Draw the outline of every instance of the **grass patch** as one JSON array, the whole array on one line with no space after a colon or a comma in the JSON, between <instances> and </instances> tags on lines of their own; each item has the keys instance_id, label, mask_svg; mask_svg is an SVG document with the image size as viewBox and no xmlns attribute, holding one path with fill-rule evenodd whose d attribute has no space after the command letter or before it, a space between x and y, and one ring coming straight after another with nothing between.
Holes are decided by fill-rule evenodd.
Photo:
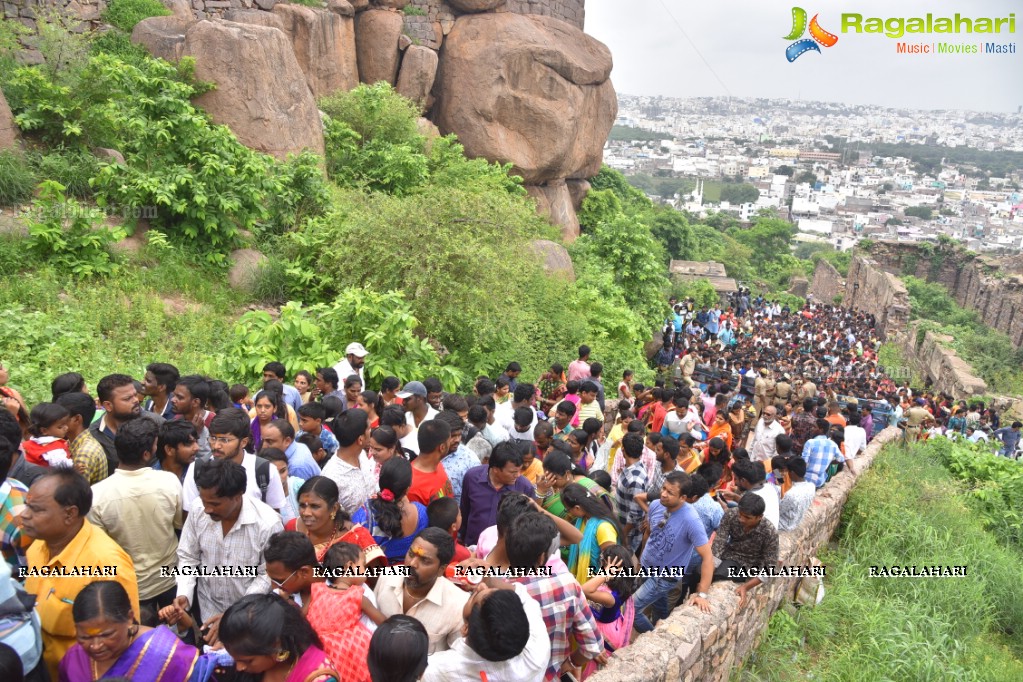
<instances>
[{"instance_id":1,"label":"grass patch","mask_svg":"<svg viewBox=\"0 0 1023 682\"><path fill-rule=\"evenodd\" d=\"M116 278L95 278L79 283L61 275L53 268L33 262L25 254L25 240L5 236L0 239L0 268L9 275L0 291L0 344L4 365L10 369L12 386L19 390L30 405L50 399L50 381L59 374L70 371L82 372L91 388L106 374L119 371L141 378L146 364L158 360L173 363L185 372L200 371L209 358L219 356L231 340L232 322L247 299L227 288L225 273L195 265L196 259L183 252L140 253Z\"/></svg>"},{"instance_id":2,"label":"grass patch","mask_svg":"<svg viewBox=\"0 0 1023 682\"><path fill-rule=\"evenodd\" d=\"M36 177L31 168L22 156L12 151L1 151L0 156L0 206L11 206L20 204L28 200L31 196L36 184Z\"/></svg>"},{"instance_id":3,"label":"grass patch","mask_svg":"<svg viewBox=\"0 0 1023 682\"><path fill-rule=\"evenodd\" d=\"M733 678L739 680L955 680L1004 682L1023 679L1023 593L1019 589L1019 552L1000 545L974 513L962 489L925 445L910 451L889 447L855 488L844 510L836 548L821 555L828 571L826 598L817 608L801 609L794 618L782 610L773 617L763 644ZM966 565L969 577L936 579L869 578L871 565Z\"/></svg>"}]
</instances>

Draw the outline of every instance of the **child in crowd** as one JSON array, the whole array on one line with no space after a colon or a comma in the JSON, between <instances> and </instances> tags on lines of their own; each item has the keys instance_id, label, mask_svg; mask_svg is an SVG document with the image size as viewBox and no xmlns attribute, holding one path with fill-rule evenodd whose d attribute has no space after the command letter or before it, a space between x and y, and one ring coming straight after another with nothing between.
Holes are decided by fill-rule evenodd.
<instances>
[{"instance_id":1,"label":"child in crowd","mask_svg":"<svg viewBox=\"0 0 1023 682\"><path fill-rule=\"evenodd\" d=\"M69 468L73 466L73 460L69 451L69 443L65 440L69 426L70 412L64 407L55 403L40 403L31 410L29 417L31 437L23 443L26 461L32 464L44 467Z\"/></svg>"},{"instance_id":2,"label":"child in crowd","mask_svg":"<svg viewBox=\"0 0 1023 682\"><path fill-rule=\"evenodd\" d=\"M229 395L234 407L247 410L251 410L255 407L251 398L249 388L243 384L233 384L229 390Z\"/></svg>"},{"instance_id":3,"label":"child in crowd","mask_svg":"<svg viewBox=\"0 0 1023 682\"><path fill-rule=\"evenodd\" d=\"M441 497L431 502L427 508L428 522L428 527L437 527L449 533L455 541L455 554L451 566L471 557L470 550L460 543L457 535L462 523L462 518L459 506L453 497Z\"/></svg>"},{"instance_id":4,"label":"child in crowd","mask_svg":"<svg viewBox=\"0 0 1023 682\"><path fill-rule=\"evenodd\" d=\"M635 613L633 595L639 587L638 578L610 574L626 570L638 570L639 563L631 551L622 545L613 545L601 551L601 566L603 575L592 577L581 586L591 607L608 654L628 644L633 627ZM590 660L583 673L583 680L596 671L596 664Z\"/></svg>"},{"instance_id":5,"label":"child in crowd","mask_svg":"<svg viewBox=\"0 0 1023 682\"><path fill-rule=\"evenodd\" d=\"M322 563L324 571L332 575L325 583L313 583L312 588L312 599L308 610L307 619L323 643L325 652L341 674L341 679L353 682L370 682L367 662L371 632L359 621L364 612L378 625L386 619L368 595L372 593L363 587L366 581L364 554L357 545L340 541L329 548Z\"/></svg>"}]
</instances>

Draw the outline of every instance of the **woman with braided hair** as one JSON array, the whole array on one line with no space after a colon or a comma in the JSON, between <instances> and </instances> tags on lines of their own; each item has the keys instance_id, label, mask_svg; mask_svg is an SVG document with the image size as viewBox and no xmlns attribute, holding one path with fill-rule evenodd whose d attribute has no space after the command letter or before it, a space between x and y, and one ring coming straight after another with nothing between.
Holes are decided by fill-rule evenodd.
<instances>
[{"instance_id":1,"label":"woman with braided hair","mask_svg":"<svg viewBox=\"0 0 1023 682\"><path fill-rule=\"evenodd\" d=\"M409 501L408 492L412 482L411 464L402 457L393 457L384 463L380 470L379 483L380 492L369 500L368 504L360 508L353 517L353 522L365 526L383 550L390 565L402 563L417 533L428 526L427 509L422 503Z\"/></svg>"}]
</instances>

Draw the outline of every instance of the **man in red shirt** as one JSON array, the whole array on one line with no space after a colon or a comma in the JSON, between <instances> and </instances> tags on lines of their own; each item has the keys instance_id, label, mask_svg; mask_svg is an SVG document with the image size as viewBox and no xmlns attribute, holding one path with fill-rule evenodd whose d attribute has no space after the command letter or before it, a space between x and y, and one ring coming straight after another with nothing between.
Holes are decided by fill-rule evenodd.
<instances>
[{"instance_id":1,"label":"man in red shirt","mask_svg":"<svg viewBox=\"0 0 1023 682\"><path fill-rule=\"evenodd\" d=\"M448 453L451 430L445 422L436 419L422 422L417 433L420 455L412 463L412 484L408 492L408 500L428 506L432 501L441 497L453 497L454 493L446 472L441 461Z\"/></svg>"}]
</instances>

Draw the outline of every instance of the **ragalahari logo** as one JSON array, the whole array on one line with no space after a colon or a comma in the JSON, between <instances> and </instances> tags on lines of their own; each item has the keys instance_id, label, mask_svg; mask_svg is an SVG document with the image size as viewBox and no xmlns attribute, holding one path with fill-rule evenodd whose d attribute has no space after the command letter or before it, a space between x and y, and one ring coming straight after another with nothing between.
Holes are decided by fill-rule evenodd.
<instances>
[{"instance_id":1,"label":"ragalahari logo","mask_svg":"<svg viewBox=\"0 0 1023 682\"><path fill-rule=\"evenodd\" d=\"M808 27L811 38L804 38L800 39L807 30L807 12L800 7L792 7L792 31L783 39L796 41L787 48L785 53L788 61L793 62L804 53L811 51L821 52L819 45L826 47L833 47L838 41L838 37L820 27L818 20L818 15L814 15Z\"/></svg>"}]
</instances>

